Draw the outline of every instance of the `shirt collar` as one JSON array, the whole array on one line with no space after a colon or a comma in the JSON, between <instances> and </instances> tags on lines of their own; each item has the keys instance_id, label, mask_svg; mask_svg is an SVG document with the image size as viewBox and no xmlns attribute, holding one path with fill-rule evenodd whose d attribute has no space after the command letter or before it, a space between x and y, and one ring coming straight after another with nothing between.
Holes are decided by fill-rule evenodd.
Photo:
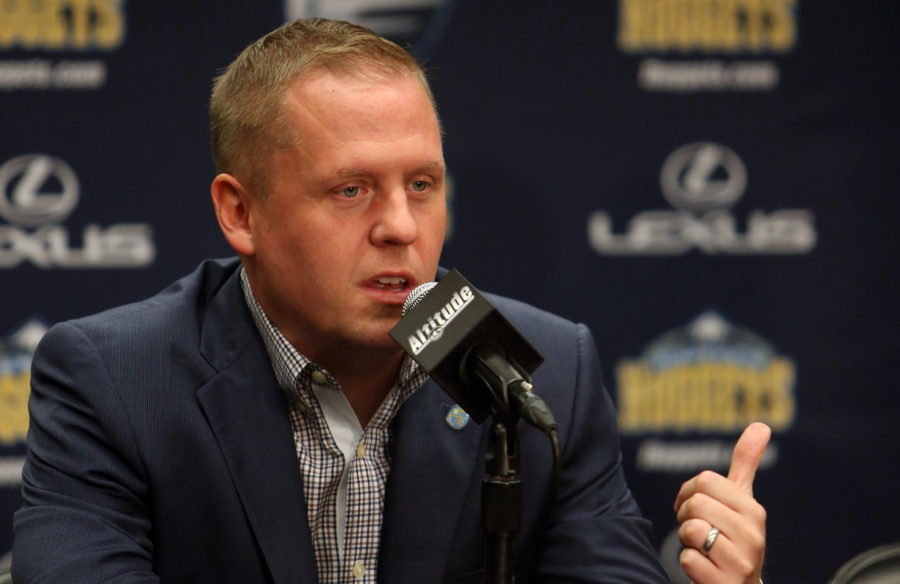
<instances>
[{"instance_id":1,"label":"shirt collar","mask_svg":"<svg viewBox=\"0 0 900 584\"><path fill-rule=\"evenodd\" d=\"M242 265L240 269L240 280L245 301L266 348L278 382L282 389L293 395L299 393L301 398L309 399L303 389L306 385L301 380L316 371L325 375L325 381L320 384L336 389L340 387L331 374L314 363L294 347L270 320L254 295L246 272ZM396 385L410 393L422 385L427 377L426 373L408 354L404 354Z\"/></svg>"}]
</instances>

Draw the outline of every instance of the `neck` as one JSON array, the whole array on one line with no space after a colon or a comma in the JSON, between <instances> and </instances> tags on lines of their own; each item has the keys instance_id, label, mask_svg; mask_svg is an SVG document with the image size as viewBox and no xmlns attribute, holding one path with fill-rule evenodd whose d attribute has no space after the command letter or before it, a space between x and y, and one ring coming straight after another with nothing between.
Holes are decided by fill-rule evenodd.
<instances>
[{"instance_id":1,"label":"neck","mask_svg":"<svg viewBox=\"0 0 900 584\"><path fill-rule=\"evenodd\" d=\"M326 360L316 361L328 370L340 384L346 398L359 419L361 426L365 427L374 415L397 380L403 357L402 351L393 350L388 353L382 352L373 355L368 353L356 354L351 358L344 358L331 363Z\"/></svg>"}]
</instances>

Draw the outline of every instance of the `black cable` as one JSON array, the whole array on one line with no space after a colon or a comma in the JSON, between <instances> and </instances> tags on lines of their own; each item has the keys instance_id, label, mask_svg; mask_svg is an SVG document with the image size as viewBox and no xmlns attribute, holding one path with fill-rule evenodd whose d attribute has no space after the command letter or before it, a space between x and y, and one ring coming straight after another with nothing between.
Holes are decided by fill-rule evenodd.
<instances>
[{"instance_id":1,"label":"black cable","mask_svg":"<svg viewBox=\"0 0 900 584\"><path fill-rule=\"evenodd\" d=\"M551 506L555 502L559 492L561 477L561 469L562 465L558 432L555 426L547 431L547 435L550 439L553 459L553 474L551 486L551 494L550 498Z\"/></svg>"}]
</instances>

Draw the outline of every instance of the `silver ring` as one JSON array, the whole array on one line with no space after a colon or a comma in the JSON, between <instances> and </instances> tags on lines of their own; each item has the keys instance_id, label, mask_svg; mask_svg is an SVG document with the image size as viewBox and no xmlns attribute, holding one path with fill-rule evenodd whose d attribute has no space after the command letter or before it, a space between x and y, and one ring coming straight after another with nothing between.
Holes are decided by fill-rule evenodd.
<instances>
[{"instance_id":1,"label":"silver ring","mask_svg":"<svg viewBox=\"0 0 900 584\"><path fill-rule=\"evenodd\" d=\"M702 552L706 555L708 555L717 538L720 533L720 529L713 527L708 533L704 542L701 548Z\"/></svg>"}]
</instances>

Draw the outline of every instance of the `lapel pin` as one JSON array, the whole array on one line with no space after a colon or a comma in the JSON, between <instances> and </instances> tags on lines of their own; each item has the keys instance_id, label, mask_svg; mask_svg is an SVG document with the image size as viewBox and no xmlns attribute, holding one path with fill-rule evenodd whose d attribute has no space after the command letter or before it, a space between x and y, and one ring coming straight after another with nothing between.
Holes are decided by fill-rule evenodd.
<instances>
[{"instance_id":1,"label":"lapel pin","mask_svg":"<svg viewBox=\"0 0 900 584\"><path fill-rule=\"evenodd\" d=\"M452 428L456 430L461 430L469 423L469 415L458 405L453 405L448 412L445 418L446 423Z\"/></svg>"}]
</instances>

